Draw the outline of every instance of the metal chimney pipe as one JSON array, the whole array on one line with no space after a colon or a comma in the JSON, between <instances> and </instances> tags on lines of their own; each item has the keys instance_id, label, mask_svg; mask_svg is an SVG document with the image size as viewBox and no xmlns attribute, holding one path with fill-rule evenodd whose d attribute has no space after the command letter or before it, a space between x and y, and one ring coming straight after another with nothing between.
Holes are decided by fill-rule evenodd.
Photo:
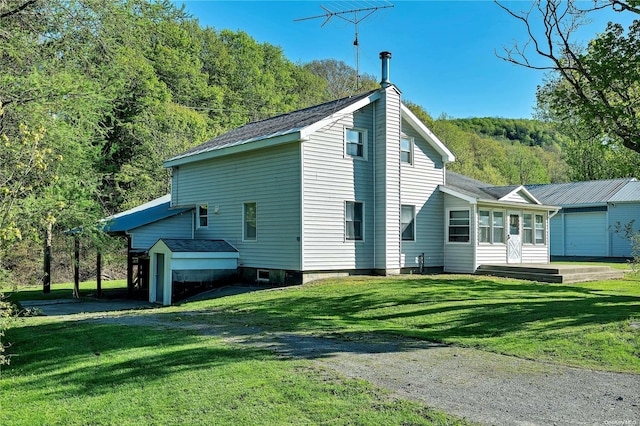
<instances>
[{"instance_id":1,"label":"metal chimney pipe","mask_svg":"<svg viewBox=\"0 0 640 426\"><path fill-rule=\"evenodd\" d=\"M384 51L379 53L382 64L382 74L381 87L385 88L391 85L389 78L389 64L391 57L391 52Z\"/></svg>"}]
</instances>

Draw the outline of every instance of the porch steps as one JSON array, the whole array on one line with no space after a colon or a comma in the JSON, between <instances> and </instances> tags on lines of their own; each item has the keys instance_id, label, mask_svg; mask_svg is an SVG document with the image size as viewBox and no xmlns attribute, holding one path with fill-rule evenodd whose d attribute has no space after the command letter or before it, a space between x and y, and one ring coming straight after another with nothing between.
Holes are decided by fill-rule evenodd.
<instances>
[{"instance_id":1,"label":"porch steps","mask_svg":"<svg viewBox=\"0 0 640 426\"><path fill-rule=\"evenodd\" d=\"M511 278L531 280L533 281L555 283L574 283L592 281L615 279L623 278L624 272L605 266L565 265L529 264L525 265L503 264L492 264L490 265L480 265L476 271L477 275L488 275Z\"/></svg>"}]
</instances>

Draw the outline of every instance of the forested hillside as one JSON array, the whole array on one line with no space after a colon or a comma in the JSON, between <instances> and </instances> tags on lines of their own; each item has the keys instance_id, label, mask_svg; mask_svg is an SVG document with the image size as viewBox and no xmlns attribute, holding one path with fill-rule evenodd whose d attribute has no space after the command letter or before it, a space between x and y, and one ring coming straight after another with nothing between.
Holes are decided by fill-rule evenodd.
<instances>
[{"instance_id":1,"label":"forested hillside","mask_svg":"<svg viewBox=\"0 0 640 426\"><path fill-rule=\"evenodd\" d=\"M260 43L244 32L205 28L170 1L127 0L61 1L19 0L0 3L0 219L0 282L12 274L38 281L43 242L55 237L57 264L68 269L71 243L61 232L69 229L82 230L84 245L103 246L107 243L93 226L99 218L136 206L169 192L169 172L162 168L162 161L223 132L246 123L354 93L354 70L344 63L328 58L297 65L285 57L281 48L267 43ZM562 182L571 176L563 157L564 142L562 136L547 125L531 120L431 118L422 107L411 103L411 108L457 156L451 169L494 184ZM378 85L376 77L364 75L360 90L367 90Z\"/></svg>"}]
</instances>

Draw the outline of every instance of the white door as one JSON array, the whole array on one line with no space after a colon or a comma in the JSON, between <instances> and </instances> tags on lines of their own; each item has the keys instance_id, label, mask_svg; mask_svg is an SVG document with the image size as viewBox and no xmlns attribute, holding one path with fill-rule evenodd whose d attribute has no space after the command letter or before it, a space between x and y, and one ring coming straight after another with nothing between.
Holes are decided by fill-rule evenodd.
<instances>
[{"instance_id":1,"label":"white door","mask_svg":"<svg viewBox=\"0 0 640 426\"><path fill-rule=\"evenodd\" d=\"M522 263L522 249L521 226L521 217L519 212L509 212L508 234L507 239L507 263Z\"/></svg>"}]
</instances>

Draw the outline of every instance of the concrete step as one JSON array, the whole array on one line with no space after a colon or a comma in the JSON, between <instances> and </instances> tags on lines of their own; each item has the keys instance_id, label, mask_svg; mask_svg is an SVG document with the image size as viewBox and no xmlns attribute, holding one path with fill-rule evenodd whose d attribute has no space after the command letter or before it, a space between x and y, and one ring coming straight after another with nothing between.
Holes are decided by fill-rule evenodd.
<instances>
[{"instance_id":1,"label":"concrete step","mask_svg":"<svg viewBox=\"0 0 640 426\"><path fill-rule=\"evenodd\" d=\"M506 265L481 265L476 272L477 274L529 280L541 282L558 283L572 283L603 280L618 279L623 277L624 273L606 266L556 265Z\"/></svg>"}]
</instances>

